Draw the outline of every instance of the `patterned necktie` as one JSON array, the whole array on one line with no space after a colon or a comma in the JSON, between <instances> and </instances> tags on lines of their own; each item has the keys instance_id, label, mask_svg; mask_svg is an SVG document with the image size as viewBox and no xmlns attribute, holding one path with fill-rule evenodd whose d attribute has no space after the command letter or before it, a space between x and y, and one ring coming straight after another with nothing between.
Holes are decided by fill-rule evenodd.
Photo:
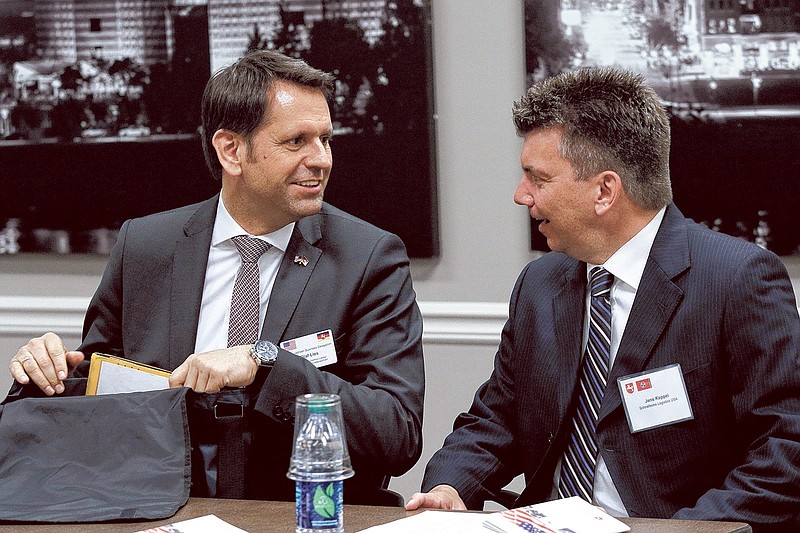
<instances>
[{"instance_id":1,"label":"patterned necktie","mask_svg":"<svg viewBox=\"0 0 800 533\"><path fill-rule=\"evenodd\" d=\"M589 334L580 382L577 411L574 416L569 441L562 462L558 491L561 498L578 496L591 503L593 492L593 486L598 449L596 435L596 424L608 377L611 330L611 315L610 290L615 277L602 267L594 267L590 274L590 290L591 298L590 307Z\"/></svg>"},{"instance_id":2,"label":"patterned necktie","mask_svg":"<svg viewBox=\"0 0 800 533\"><path fill-rule=\"evenodd\" d=\"M251 344L258 339L260 292L258 258L270 248L270 244L262 240L243 235L231 238L241 254L242 263L236 275L231 302L228 338L228 346Z\"/></svg>"}]
</instances>

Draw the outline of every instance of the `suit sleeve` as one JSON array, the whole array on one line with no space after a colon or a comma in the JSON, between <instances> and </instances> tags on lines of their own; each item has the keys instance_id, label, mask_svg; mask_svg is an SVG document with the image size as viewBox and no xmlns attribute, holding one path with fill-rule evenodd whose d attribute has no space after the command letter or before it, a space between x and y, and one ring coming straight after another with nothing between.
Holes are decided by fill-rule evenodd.
<instances>
[{"instance_id":1,"label":"suit sleeve","mask_svg":"<svg viewBox=\"0 0 800 533\"><path fill-rule=\"evenodd\" d=\"M517 407L514 364L515 348L514 332L519 329L515 323L516 307L527 268L517 282L511 297L509 318L503 329L491 376L477 391L469 411L458 416L454 424L453 432L446 438L442 448L436 452L427 465L422 485L422 491L427 492L437 485L446 484L455 487L468 509L481 510L485 500L498 492L521 470L521 465L516 462L520 455L515 443L514 432Z\"/></svg>"},{"instance_id":2,"label":"suit sleeve","mask_svg":"<svg viewBox=\"0 0 800 533\"><path fill-rule=\"evenodd\" d=\"M720 333L723 353L728 354L730 373L728 380L739 442L730 444L743 450L741 463L731 470L721 485L704 493L692 507L679 510L674 519L739 520L751 524L755 532L774 531L787 531L787 525L800 526L800 353L800 324L794 295L785 268L775 255L755 250L740 266L730 289L731 296L726 303L723 329Z\"/></svg>"},{"instance_id":3,"label":"suit sleeve","mask_svg":"<svg viewBox=\"0 0 800 533\"><path fill-rule=\"evenodd\" d=\"M121 227L117 241L111 254L100 283L91 300L84 319L83 334L83 340L79 349L86 357L76 371L77 375L88 376L88 365L92 353L97 352L120 356L124 356L122 333L122 269L123 253L130 222L126 221Z\"/></svg>"},{"instance_id":4,"label":"suit sleeve","mask_svg":"<svg viewBox=\"0 0 800 533\"><path fill-rule=\"evenodd\" d=\"M318 369L303 358L281 353L274 367L270 372L257 402L257 409L278 421L288 421L287 411L292 413L294 397L309 392L325 392L338 394L342 401L349 450L355 469L357 460L362 468L372 468L390 475L400 475L412 467L421 455L424 387L424 365L422 351L422 318L416 303L409 268L409 263L402 241L394 235L384 234L373 249L360 282L352 297L352 309L347 320L348 327L341 345L337 344L337 355L342 364L336 373Z\"/></svg>"}]
</instances>

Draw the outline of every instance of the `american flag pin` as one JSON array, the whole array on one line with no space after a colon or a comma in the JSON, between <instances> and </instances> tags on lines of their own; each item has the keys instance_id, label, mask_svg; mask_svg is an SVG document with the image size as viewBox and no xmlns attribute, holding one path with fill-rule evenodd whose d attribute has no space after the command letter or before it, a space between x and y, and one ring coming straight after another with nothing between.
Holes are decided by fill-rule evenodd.
<instances>
[{"instance_id":1,"label":"american flag pin","mask_svg":"<svg viewBox=\"0 0 800 533\"><path fill-rule=\"evenodd\" d=\"M294 259L294 263L297 264L301 265L305 267L309 263L308 259L304 256L295 255Z\"/></svg>"}]
</instances>

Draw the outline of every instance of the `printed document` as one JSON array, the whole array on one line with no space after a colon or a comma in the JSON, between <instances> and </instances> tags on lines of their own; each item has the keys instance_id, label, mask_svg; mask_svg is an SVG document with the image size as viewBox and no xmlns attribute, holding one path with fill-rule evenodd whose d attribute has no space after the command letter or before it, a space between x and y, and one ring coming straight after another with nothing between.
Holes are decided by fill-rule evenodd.
<instances>
[{"instance_id":1,"label":"printed document","mask_svg":"<svg viewBox=\"0 0 800 533\"><path fill-rule=\"evenodd\" d=\"M86 395L93 395L148 391L165 389L169 388L169 377L171 373L165 370L142 364L123 358L105 354L94 353L91 360L87 386Z\"/></svg>"},{"instance_id":2,"label":"printed document","mask_svg":"<svg viewBox=\"0 0 800 533\"><path fill-rule=\"evenodd\" d=\"M135 533L247 533L247 532L224 521L215 515L207 515L183 521L139 531Z\"/></svg>"},{"instance_id":3,"label":"printed document","mask_svg":"<svg viewBox=\"0 0 800 533\"><path fill-rule=\"evenodd\" d=\"M370 533L486 533L490 531L497 533L622 533L630 531L630 527L596 507L577 497L572 497L494 513L438 511L430 510L380 526L375 526L362 531Z\"/></svg>"}]
</instances>

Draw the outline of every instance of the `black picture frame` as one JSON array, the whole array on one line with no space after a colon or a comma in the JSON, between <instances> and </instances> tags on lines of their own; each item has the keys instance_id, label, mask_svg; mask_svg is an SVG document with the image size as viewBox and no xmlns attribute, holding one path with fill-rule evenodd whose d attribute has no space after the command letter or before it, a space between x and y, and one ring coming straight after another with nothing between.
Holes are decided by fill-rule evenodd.
<instances>
[{"instance_id":1,"label":"black picture frame","mask_svg":"<svg viewBox=\"0 0 800 533\"><path fill-rule=\"evenodd\" d=\"M439 254L432 73L430 0L400 0L347 2L320 0L243 1L223 7L203 0L147 0L130 13L103 1L84 0L74 3L71 26L64 30L64 5L30 0L8 0L0 5L0 185L4 198L0 205L0 254L32 252L59 253L108 253L124 220L208 199L220 189L206 168L197 131L200 97L209 75L251 48L272 48L300 58L337 76L337 93L332 102L334 165L325 200L402 238L411 257L430 258Z\"/></svg>"},{"instance_id":2,"label":"black picture frame","mask_svg":"<svg viewBox=\"0 0 800 533\"><path fill-rule=\"evenodd\" d=\"M525 0L525 43L527 76L530 83L565 70L589 66L615 66L641 73L661 97L671 117L672 135L670 166L675 203L685 215L714 229L749 240L784 256L800 254L800 232L798 228L800 205L800 79L800 3L759 0L711 0L674 3L663 0ZM531 226L531 249L545 251L549 249L534 220Z\"/></svg>"}]
</instances>

